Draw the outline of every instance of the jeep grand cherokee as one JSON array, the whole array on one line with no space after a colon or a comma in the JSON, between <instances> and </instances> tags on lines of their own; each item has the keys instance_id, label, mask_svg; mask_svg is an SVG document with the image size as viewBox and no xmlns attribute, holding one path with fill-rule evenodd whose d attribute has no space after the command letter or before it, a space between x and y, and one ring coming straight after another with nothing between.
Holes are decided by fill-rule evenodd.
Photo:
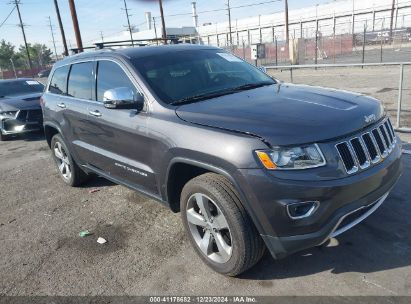
<instances>
[{"instance_id":1,"label":"jeep grand cherokee","mask_svg":"<svg viewBox=\"0 0 411 304\"><path fill-rule=\"evenodd\" d=\"M73 56L55 64L42 100L46 138L61 176L68 185L76 186L85 181L91 172L141 192L181 213L183 223L194 249L206 264L216 271L231 276L239 274L257 263L267 247L274 258L281 258L300 250L321 244L347 230L367 217L381 205L401 174L401 148L392 126L380 102L374 98L350 92L284 83L271 78L246 62L218 48L186 45L96 51Z\"/></svg>"}]
</instances>

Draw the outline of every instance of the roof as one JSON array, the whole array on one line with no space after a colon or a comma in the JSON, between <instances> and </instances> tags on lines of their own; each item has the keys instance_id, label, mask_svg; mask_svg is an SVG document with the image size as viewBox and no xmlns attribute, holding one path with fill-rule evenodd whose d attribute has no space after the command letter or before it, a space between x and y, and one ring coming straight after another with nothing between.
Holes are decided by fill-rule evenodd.
<instances>
[{"instance_id":1,"label":"roof","mask_svg":"<svg viewBox=\"0 0 411 304\"><path fill-rule=\"evenodd\" d=\"M157 55L168 54L168 53L186 50L216 49L219 49L211 46L188 44L176 44L174 45L146 46L142 47L134 47L118 49L104 49L93 51L85 52L77 54L67 57L61 61L57 62L55 66L63 65L75 60L90 58L102 55L106 55L122 57L128 58L128 59L145 57L153 55Z\"/></svg>"}]
</instances>

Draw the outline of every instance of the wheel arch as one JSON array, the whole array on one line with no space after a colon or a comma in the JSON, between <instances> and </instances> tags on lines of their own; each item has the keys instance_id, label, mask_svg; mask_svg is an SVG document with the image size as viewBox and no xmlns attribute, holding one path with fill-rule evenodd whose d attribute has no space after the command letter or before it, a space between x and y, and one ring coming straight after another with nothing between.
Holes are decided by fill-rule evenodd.
<instances>
[{"instance_id":1,"label":"wheel arch","mask_svg":"<svg viewBox=\"0 0 411 304\"><path fill-rule=\"evenodd\" d=\"M46 140L49 147L51 147L51 140L54 135L59 134L62 136L63 136L61 130L58 126L53 123L49 122L48 122L44 124L44 131ZM64 140L64 137L63 138Z\"/></svg>"},{"instance_id":2,"label":"wheel arch","mask_svg":"<svg viewBox=\"0 0 411 304\"><path fill-rule=\"evenodd\" d=\"M258 231L261 233L263 230L246 197L246 196L232 174L221 168L211 164L183 157L176 157L171 160L167 169L165 185L166 185L166 189L167 201L171 210L176 213L180 211L180 200L181 190L188 181L197 176L205 173L210 172L222 175L230 181L240 197L240 201L243 206L251 218ZM176 175L175 170L179 169L179 165L187 166L197 169L199 173L191 176L190 177L186 176L178 183L178 187L174 187L174 183L173 179Z\"/></svg>"}]
</instances>

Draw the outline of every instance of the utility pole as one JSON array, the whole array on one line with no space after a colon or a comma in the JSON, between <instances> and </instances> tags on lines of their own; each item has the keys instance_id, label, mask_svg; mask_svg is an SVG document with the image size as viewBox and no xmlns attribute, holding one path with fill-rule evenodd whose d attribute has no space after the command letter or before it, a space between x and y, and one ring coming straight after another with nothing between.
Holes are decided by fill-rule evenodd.
<instances>
[{"instance_id":1,"label":"utility pole","mask_svg":"<svg viewBox=\"0 0 411 304\"><path fill-rule=\"evenodd\" d=\"M162 37L164 41L164 44L167 44L167 38L165 25L164 14L163 9L162 0L159 0L160 13L161 17L162 25Z\"/></svg>"},{"instance_id":2,"label":"utility pole","mask_svg":"<svg viewBox=\"0 0 411 304\"><path fill-rule=\"evenodd\" d=\"M393 31L393 26L394 14L395 4L395 0L392 0L391 18L390 21L390 41L392 41Z\"/></svg>"},{"instance_id":3,"label":"utility pole","mask_svg":"<svg viewBox=\"0 0 411 304\"><path fill-rule=\"evenodd\" d=\"M30 70L32 69L32 63L27 43L24 27L22 20L20 11L19 6L19 0L14 0L14 4L15 4L17 10L20 23L20 28L21 26L24 41L27 55L28 59L28 62Z\"/></svg>"},{"instance_id":4,"label":"utility pole","mask_svg":"<svg viewBox=\"0 0 411 304\"><path fill-rule=\"evenodd\" d=\"M62 38L62 40L64 48L64 56L68 56L68 51L65 34L61 19L60 13L57 0L54 0L54 3L56 11L58 21Z\"/></svg>"},{"instance_id":5,"label":"utility pole","mask_svg":"<svg viewBox=\"0 0 411 304\"><path fill-rule=\"evenodd\" d=\"M154 30L155 34L156 43L158 46L158 42L157 38L158 39L156 26L156 22L155 17L152 17L153 21Z\"/></svg>"},{"instance_id":6,"label":"utility pole","mask_svg":"<svg viewBox=\"0 0 411 304\"><path fill-rule=\"evenodd\" d=\"M285 0L285 28L286 42L287 47L289 43L289 25L288 8L288 0Z\"/></svg>"},{"instance_id":7,"label":"utility pole","mask_svg":"<svg viewBox=\"0 0 411 304\"><path fill-rule=\"evenodd\" d=\"M78 50L79 52L83 52L83 48L81 36L78 22L75 4L74 1L75 0L68 0L69 2L70 9L72 18L73 26L74 28L77 45Z\"/></svg>"},{"instance_id":8,"label":"utility pole","mask_svg":"<svg viewBox=\"0 0 411 304\"><path fill-rule=\"evenodd\" d=\"M102 30L101 32L100 30L101 42L104 42L104 38Z\"/></svg>"},{"instance_id":9,"label":"utility pole","mask_svg":"<svg viewBox=\"0 0 411 304\"><path fill-rule=\"evenodd\" d=\"M54 36L53 29L51 21L51 17L49 15L48 20L49 18L49 24L52 37L52 41L53 43L54 49L56 60L57 61L58 59L56 47Z\"/></svg>"},{"instance_id":10,"label":"utility pole","mask_svg":"<svg viewBox=\"0 0 411 304\"><path fill-rule=\"evenodd\" d=\"M126 0L124 0L124 8L125 6L124 11L125 9L127 19L128 27L130 35L132 46L134 46L133 36L129 18L130 16L128 12L128 10Z\"/></svg>"},{"instance_id":11,"label":"utility pole","mask_svg":"<svg viewBox=\"0 0 411 304\"><path fill-rule=\"evenodd\" d=\"M230 4L230 0L227 0L227 9L228 13L229 29L229 41L231 47L232 45L232 35L231 18L231 13Z\"/></svg>"}]
</instances>

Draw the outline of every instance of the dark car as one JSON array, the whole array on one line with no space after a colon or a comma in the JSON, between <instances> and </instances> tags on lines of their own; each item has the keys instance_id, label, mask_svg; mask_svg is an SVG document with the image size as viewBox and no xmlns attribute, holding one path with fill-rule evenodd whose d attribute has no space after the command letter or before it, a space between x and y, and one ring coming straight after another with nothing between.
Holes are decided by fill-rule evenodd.
<instances>
[{"instance_id":1,"label":"dark car","mask_svg":"<svg viewBox=\"0 0 411 304\"><path fill-rule=\"evenodd\" d=\"M354 226L371 214L382 204L401 174L401 147L386 113L378 100L357 93L283 83L274 79L242 60L218 48L190 45L177 45L90 52L69 57L55 65L43 97L43 109L46 138L62 178L67 185L76 186L87 180L90 173L95 173L117 183L139 191L181 213L183 223L193 247L205 263L218 272L229 275L237 275L257 263L267 247L274 258L282 258L297 251L321 244Z\"/></svg>"},{"instance_id":2,"label":"dark car","mask_svg":"<svg viewBox=\"0 0 411 304\"><path fill-rule=\"evenodd\" d=\"M44 69L46 70L41 70L38 74L38 76L39 78L48 77L50 73L51 69Z\"/></svg>"},{"instance_id":3,"label":"dark car","mask_svg":"<svg viewBox=\"0 0 411 304\"><path fill-rule=\"evenodd\" d=\"M42 113L40 103L40 98L44 89L44 85L33 79L25 78L20 79L6 80L0 80L0 140L5 140L11 135L19 134L42 130L43 126Z\"/></svg>"}]
</instances>

